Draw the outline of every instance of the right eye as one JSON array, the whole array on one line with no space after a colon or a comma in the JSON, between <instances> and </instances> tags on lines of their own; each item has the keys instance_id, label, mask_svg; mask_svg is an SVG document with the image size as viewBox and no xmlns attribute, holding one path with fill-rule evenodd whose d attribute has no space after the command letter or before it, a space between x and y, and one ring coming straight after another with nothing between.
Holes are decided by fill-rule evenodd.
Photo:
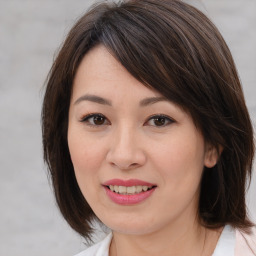
<instances>
[{"instance_id":1,"label":"right eye","mask_svg":"<svg viewBox=\"0 0 256 256\"><path fill-rule=\"evenodd\" d=\"M98 126L109 125L110 123L106 117L104 115L100 114L91 114L87 115L81 119L81 122L86 123L91 126Z\"/></svg>"}]
</instances>

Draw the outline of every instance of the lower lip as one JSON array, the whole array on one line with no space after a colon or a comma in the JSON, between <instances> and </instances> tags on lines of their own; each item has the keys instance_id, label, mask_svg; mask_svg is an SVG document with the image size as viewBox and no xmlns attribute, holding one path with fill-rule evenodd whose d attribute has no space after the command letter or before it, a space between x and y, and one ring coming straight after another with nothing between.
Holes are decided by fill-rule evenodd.
<instances>
[{"instance_id":1,"label":"lower lip","mask_svg":"<svg viewBox=\"0 0 256 256\"><path fill-rule=\"evenodd\" d=\"M152 195L152 194L155 190L155 188L153 188L145 192L137 193L139 194L127 195L119 194L111 191L109 188L105 187L104 186L107 195L111 200L117 204L122 205L133 205L138 204L142 202Z\"/></svg>"}]
</instances>

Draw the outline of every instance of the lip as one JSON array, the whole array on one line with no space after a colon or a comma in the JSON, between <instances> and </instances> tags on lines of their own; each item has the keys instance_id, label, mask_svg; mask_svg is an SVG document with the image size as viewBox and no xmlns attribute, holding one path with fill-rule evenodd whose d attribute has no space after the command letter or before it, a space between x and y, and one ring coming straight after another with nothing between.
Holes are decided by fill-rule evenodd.
<instances>
[{"instance_id":1,"label":"lip","mask_svg":"<svg viewBox=\"0 0 256 256\"><path fill-rule=\"evenodd\" d=\"M103 182L103 186L108 186L112 185L123 186L129 187L130 186L147 186L151 187L152 186L156 186L156 185L151 183L136 179L123 180L119 179L112 179L110 180L109 180L104 183Z\"/></svg>"},{"instance_id":2,"label":"lip","mask_svg":"<svg viewBox=\"0 0 256 256\"><path fill-rule=\"evenodd\" d=\"M104 187L107 196L115 203L121 205L127 205L125 206L131 205L135 205L141 203L151 196L154 192L157 186L151 183L135 179L126 180L114 179L108 181L103 184L103 189ZM129 195L130 194L125 195L116 193L112 191L107 187L111 185L124 186L130 187L128 186L146 186L153 187L152 189L135 194Z\"/></svg>"}]
</instances>

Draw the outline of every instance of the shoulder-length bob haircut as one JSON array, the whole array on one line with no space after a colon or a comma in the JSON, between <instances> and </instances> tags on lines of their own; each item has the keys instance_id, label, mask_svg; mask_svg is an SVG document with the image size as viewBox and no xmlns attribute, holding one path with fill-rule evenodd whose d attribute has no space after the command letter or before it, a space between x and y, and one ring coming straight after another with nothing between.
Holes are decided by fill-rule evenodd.
<instances>
[{"instance_id":1,"label":"shoulder-length bob haircut","mask_svg":"<svg viewBox=\"0 0 256 256\"><path fill-rule=\"evenodd\" d=\"M126 69L129 73L146 86L158 91L169 100L175 103L191 115L196 126L202 132L204 139L219 151L219 162L211 169L205 168L202 178L198 212L199 217L203 225L210 228L215 228L228 224L245 230L252 225L247 215L245 200L247 184L251 177L254 149L253 130L235 65L230 52L224 40L215 26L204 14L195 8L179 0L130 0L117 3L109 3L105 2L96 4L78 20L69 33L54 62L48 77L42 112L42 125L44 158L48 166L57 202L61 212L71 227L86 238L90 238L92 230L91 221L96 217L80 191L76 180L67 142L68 115L74 77L81 61L90 49L99 44L105 46L109 51Z\"/></svg>"}]
</instances>

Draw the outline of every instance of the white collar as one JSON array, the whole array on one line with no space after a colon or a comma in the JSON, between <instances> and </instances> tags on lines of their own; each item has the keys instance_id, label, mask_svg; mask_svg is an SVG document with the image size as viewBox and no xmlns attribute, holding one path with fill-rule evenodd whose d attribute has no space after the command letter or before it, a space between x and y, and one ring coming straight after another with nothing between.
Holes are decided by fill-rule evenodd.
<instances>
[{"instance_id":1,"label":"white collar","mask_svg":"<svg viewBox=\"0 0 256 256\"><path fill-rule=\"evenodd\" d=\"M226 225L223 230L221 234L216 247L212 256L234 256L235 254L235 231L230 225ZM93 255L98 256L108 256L109 254L109 249L112 238L112 232L106 236L106 238L97 245L96 245L98 248ZM90 255L88 254L78 254L81 255Z\"/></svg>"},{"instance_id":2,"label":"white collar","mask_svg":"<svg viewBox=\"0 0 256 256\"><path fill-rule=\"evenodd\" d=\"M226 225L223 230L219 239L217 245L213 254L211 255L214 256L224 256L222 255L229 256L234 256L235 254L235 231L230 225Z\"/></svg>"}]
</instances>

